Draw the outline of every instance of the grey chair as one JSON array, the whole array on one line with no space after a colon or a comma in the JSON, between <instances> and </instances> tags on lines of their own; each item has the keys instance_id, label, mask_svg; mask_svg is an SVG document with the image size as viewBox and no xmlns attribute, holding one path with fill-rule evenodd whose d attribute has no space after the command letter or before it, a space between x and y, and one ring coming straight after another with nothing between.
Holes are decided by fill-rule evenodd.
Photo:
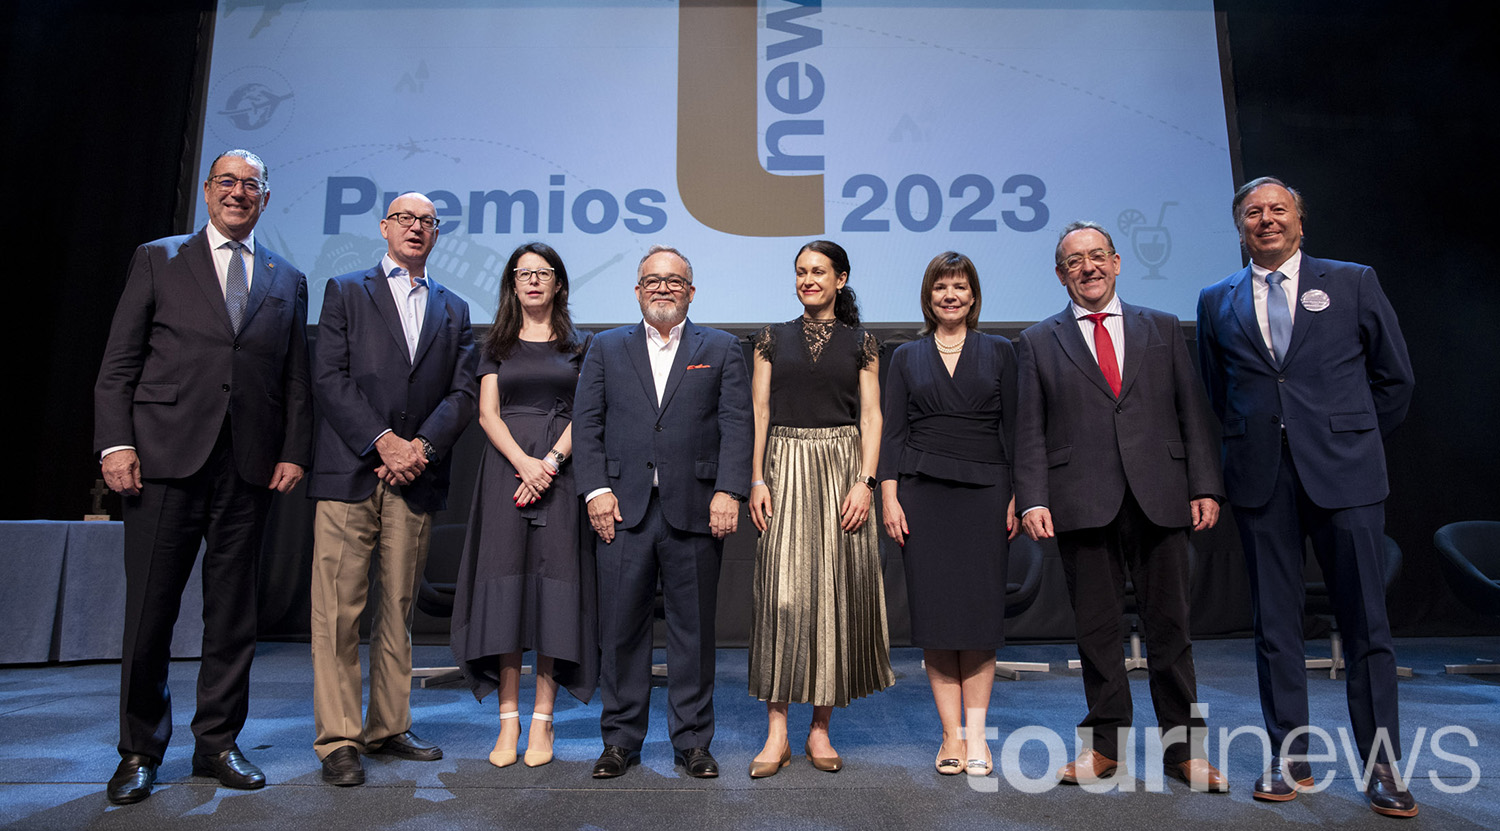
<instances>
[{"instance_id":1,"label":"grey chair","mask_svg":"<svg viewBox=\"0 0 1500 831\"><path fill-rule=\"evenodd\" d=\"M1330 679L1338 679L1338 673L1345 668L1341 638L1327 585L1323 580L1320 568L1309 547L1306 559L1305 578L1305 606L1308 613L1330 621L1330 658L1305 658L1306 669L1328 669ZM1400 574L1403 558L1401 550L1397 543L1388 536L1384 538L1383 558L1385 593L1389 595ZM1398 666L1396 670L1398 677L1410 678L1414 675L1411 668Z\"/></svg>"},{"instance_id":2,"label":"grey chair","mask_svg":"<svg viewBox=\"0 0 1500 831\"><path fill-rule=\"evenodd\" d=\"M1008 620L1021 615L1031 607L1039 595L1044 554L1042 547L1021 534L1010 544L1007 567L1007 585L1005 601L1004 617ZM1050 672L1050 664L1043 662L1021 662L996 660L996 677L1019 681L1021 672Z\"/></svg>"},{"instance_id":3,"label":"grey chair","mask_svg":"<svg viewBox=\"0 0 1500 831\"><path fill-rule=\"evenodd\" d=\"M1434 534L1434 543L1441 555L1440 560L1449 587L1462 603L1480 615L1500 618L1500 521L1466 521L1444 525ZM1483 661L1479 663L1446 665L1448 674L1500 674L1500 662Z\"/></svg>"},{"instance_id":4,"label":"grey chair","mask_svg":"<svg viewBox=\"0 0 1500 831\"><path fill-rule=\"evenodd\" d=\"M433 617L447 618L452 617L459 565L466 531L465 524L445 524L432 527L427 560L417 590L415 604L424 613ZM439 667L413 667L412 676L419 679L422 688L458 680L463 676L457 666Z\"/></svg>"}]
</instances>

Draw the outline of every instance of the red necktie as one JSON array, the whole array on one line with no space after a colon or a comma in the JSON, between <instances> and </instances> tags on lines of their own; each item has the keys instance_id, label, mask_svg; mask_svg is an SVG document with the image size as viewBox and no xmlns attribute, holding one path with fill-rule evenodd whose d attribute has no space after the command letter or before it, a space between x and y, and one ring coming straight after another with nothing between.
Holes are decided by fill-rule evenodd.
<instances>
[{"instance_id":1,"label":"red necktie","mask_svg":"<svg viewBox=\"0 0 1500 831\"><path fill-rule=\"evenodd\" d=\"M1095 313L1084 316L1095 324L1093 333L1097 360L1105 378L1117 399L1121 390L1121 380L1118 363L1112 340L1103 320L1109 316L1105 313Z\"/></svg>"}]
</instances>

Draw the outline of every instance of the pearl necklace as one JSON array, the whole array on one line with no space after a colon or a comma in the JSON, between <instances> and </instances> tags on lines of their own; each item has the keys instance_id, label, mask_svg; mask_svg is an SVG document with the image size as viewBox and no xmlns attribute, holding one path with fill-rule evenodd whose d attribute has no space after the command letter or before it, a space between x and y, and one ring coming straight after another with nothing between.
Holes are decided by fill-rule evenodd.
<instances>
[{"instance_id":1,"label":"pearl necklace","mask_svg":"<svg viewBox=\"0 0 1500 831\"><path fill-rule=\"evenodd\" d=\"M964 340L962 337L957 344L951 345L945 344L937 337L936 333L933 334L934 342L941 354L954 354L961 353L964 344Z\"/></svg>"}]
</instances>

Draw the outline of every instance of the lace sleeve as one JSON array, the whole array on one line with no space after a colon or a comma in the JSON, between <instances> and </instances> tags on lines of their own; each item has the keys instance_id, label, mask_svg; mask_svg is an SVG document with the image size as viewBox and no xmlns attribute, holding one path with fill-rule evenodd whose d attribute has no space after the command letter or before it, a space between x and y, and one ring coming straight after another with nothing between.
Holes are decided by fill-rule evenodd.
<instances>
[{"instance_id":1,"label":"lace sleeve","mask_svg":"<svg viewBox=\"0 0 1500 831\"><path fill-rule=\"evenodd\" d=\"M769 325L750 337L752 344L763 359L769 363L774 363L775 357L775 337L773 327Z\"/></svg>"},{"instance_id":2,"label":"lace sleeve","mask_svg":"<svg viewBox=\"0 0 1500 831\"><path fill-rule=\"evenodd\" d=\"M868 367L872 361L878 359L880 351L880 345L876 338L866 330L860 329L858 333L861 339L860 351L858 359L858 366L862 370Z\"/></svg>"}]
</instances>

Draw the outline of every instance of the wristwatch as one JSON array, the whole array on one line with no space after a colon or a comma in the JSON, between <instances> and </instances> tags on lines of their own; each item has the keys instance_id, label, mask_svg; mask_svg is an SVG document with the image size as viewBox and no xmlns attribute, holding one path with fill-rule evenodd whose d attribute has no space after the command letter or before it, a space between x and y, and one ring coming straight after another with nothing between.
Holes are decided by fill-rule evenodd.
<instances>
[{"instance_id":1,"label":"wristwatch","mask_svg":"<svg viewBox=\"0 0 1500 831\"><path fill-rule=\"evenodd\" d=\"M429 440L422 436L416 436L423 448L424 456L428 462L436 461L437 453L435 448Z\"/></svg>"},{"instance_id":2,"label":"wristwatch","mask_svg":"<svg viewBox=\"0 0 1500 831\"><path fill-rule=\"evenodd\" d=\"M863 482L872 492L878 489L878 483L875 477L871 476L863 477Z\"/></svg>"}]
</instances>

